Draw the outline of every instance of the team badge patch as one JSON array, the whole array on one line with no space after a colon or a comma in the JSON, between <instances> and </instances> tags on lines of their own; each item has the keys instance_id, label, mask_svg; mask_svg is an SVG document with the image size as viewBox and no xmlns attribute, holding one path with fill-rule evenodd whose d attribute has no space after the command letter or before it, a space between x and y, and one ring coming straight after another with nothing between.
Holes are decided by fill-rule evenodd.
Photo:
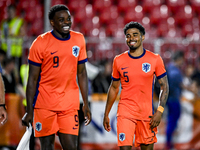
<instances>
[{"instance_id":1,"label":"team badge patch","mask_svg":"<svg viewBox=\"0 0 200 150\"><path fill-rule=\"evenodd\" d=\"M37 131L41 131L42 129L42 124L39 122L37 122L36 125L36 127L35 127Z\"/></svg>"},{"instance_id":2,"label":"team badge patch","mask_svg":"<svg viewBox=\"0 0 200 150\"><path fill-rule=\"evenodd\" d=\"M142 66L142 70L146 73L148 73L151 69L151 65L148 63L143 63Z\"/></svg>"},{"instance_id":3,"label":"team badge patch","mask_svg":"<svg viewBox=\"0 0 200 150\"><path fill-rule=\"evenodd\" d=\"M119 139L120 141L124 141L125 139L125 133L120 133L119 135Z\"/></svg>"},{"instance_id":4,"label":"team badge patch","mask_svg":"<svg viewBox=\"0 0 200 150\"><path fill-rule=\"evenodd\" d=\"M72 49L72 53L75 57L79 56L79 54L80 48L77 46L73 46Z\"/></svg>"}]
</instances>

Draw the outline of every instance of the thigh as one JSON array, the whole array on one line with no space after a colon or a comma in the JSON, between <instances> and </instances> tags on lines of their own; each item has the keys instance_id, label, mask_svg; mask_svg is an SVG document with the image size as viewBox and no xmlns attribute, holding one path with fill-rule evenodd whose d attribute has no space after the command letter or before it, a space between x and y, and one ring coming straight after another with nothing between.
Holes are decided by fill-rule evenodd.
<instances>
[{"instance_id":1,"label":"thigh","mask_svg":"<svg viewBox=\"0 0 200 150\"><path fill-rule=\"evenodd\" d=\"M34 109L34 116L33 127L34 129L35 137L41 137L50 135L54 134L58 131L59 127L58 129L57 119L57 115L56 112L48 110L42 109Z\"/></svg>"},{"instance_id":2,"label":"thigh","mask_svg":"<svg viewBox=\"0 0 200 150\"><path fill-rule=\"evenodd\" d=\"M157 128L154 128L152 131L150 128L150 121L144 121L138 120L140 121L137 121L136 131L135 138L135 147L138 147L142 145L150 145L157 142L156 133L157 135Z\"/></svg>"},{"instance_id":3,"label":"thigh","mask_svg":"<svg viewBox=\"0 0 200 150\"><path fill-rule=\"evenodd\" d=\"M59 128L59 133L61 133L75 135L77 136L79 131L79 125L78 110L72 110L70 111L66 111L58 112L58 116L56 117L58 117L57 121Z\"/></svg>"},{"instance_id":4,"label":"thigh","mask_svg":"<svg viewBox=\"0 0 200 150\"><path fill-rule=\"evenodd\" d=\"M52 135L46 136L44 136L39 138L41 146L41 150L54 150L54 144L55 138L55 134Z\"/></svg>"},{"instance_id":5,"label":"thigh","mask_svg":"<svg viewBox=\"0 0 200 150\"><path fill-rule=\"evenodd\" d=\"M77 150L78 140L78 136L76 135L66 134L58 132L58 137L59 135L60 142L62 146L63 150Z\"/></svg>"},{"instance_id":6,"label":"thigh","mask_svg":"<svg viewBox=\"0 0 200 150\"><path fill-rule=\"evenodd\" d=\"M129 147L133 145L133 141L135 130L136 125L134 121L123 117L117 117L117 132L118 146L120 146L120 149L124 147L124 146L128 146Z\"/></svg>"}]
</instances>

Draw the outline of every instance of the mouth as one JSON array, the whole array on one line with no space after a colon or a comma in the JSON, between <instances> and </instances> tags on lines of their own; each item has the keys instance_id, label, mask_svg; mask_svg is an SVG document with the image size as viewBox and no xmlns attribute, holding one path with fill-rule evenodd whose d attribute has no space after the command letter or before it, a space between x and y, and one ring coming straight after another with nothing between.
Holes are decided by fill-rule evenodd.
<instances>
[{"instance_id":1,"label":"mouth","mask_svg":"<svg viewBox=\"0 0 200 150\"><path fill-rule=\"evenodd\" d=\"M70 27L71 26L64 26L63 29L65 31L69 31Z\"/></svg>"},{"instance_id":2,"label":"mouth","mask_svg":"<svg viewBox=\"0 0 200 150\"><path fill-rule=\"evenodd\" d=\"M135 45L137 43L133 41L129 43L131 44L129 45Z\"/></svg>"}]
</instances>

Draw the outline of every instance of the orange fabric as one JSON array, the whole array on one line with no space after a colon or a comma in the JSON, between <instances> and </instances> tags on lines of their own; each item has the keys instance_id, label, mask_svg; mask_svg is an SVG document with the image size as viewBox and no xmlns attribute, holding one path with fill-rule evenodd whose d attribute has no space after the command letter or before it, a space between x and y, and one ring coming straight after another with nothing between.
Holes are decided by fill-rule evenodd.
<instances>
[{"instance_id":1,"label":"orange fabric","mask_svg":"<svg viewBox=\"0 0 200 150\"><path fill-rule=\"evenodd\" d=\"M39 137L46 136L57 133L58 131L61 133L76 135L78 135L79 127L78 112L77 110L65 111L53 111L42 109L34 109L34 120L33 124L35 137Z\"/></svg>"},{"instance_id":2,"label":"orange fabric","mask_svg":"<svg viewBox=\"0 0 200 150\"><path fill-rule=\"evenodd\" d=\"M37 38L32 44L30 48L29 57L29 63L37 66L41 66L41 72L40 76L41 76L39 83L37 99L36 101L35 108L40 108L52 110L56 111L60 111L72 109L79 109L79 89L76 80L77 70L77 66L79 63L83 63L87 61L86 49L84 36L80 33L72 31L70 31L70 38L62 40L55 36L52 32L48 32L41 35L37 37Z\"/></svg>"},{"instance_id":3,"label":"orange fabric","mask_svg":"<svg viewBox=\"0 0 200 150\"><path fill-rule=\"evenodd\" d=\"M150 120L148 116L152 116L153 112L153 87L154 83L155 75L159 78L165 76L166 72L163 61L159 55L151 52L147 50L144 50L144 53L139 57L134 57L130 55L128 51L125 52L119 55L114 58L112 76L113 80L120 80L122 88L120 98L118 109L117 116L125 116L129 118L132 118L140 120L146 120L146 121Z\"/></svg>"},{"instance_id":4,"label":"orange fabric","mask_svg":"<svg viewBox=\"0 0 200 150\"><path fill-rule=\"evenodd\" d=\"M123 117L117 117L117 130L118 142L118 146L132 146L133 144L134 134L135 136L135 147L139 147L142 144L152 144L157 142L156 133L157 135L157 128L154 128L153 131L150 129L150 122L148 121L137 120Z\"/></svg>"}]
</instances>

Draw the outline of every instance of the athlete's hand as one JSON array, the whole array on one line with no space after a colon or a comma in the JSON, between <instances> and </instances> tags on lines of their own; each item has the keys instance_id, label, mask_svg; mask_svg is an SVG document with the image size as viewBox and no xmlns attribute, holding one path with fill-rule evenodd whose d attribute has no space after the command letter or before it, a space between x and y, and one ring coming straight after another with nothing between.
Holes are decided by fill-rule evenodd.
<instances>
[{"instance_id":1,"label":"athlete's hand","mask_svg":"<svg viewBox=\"0 0 200 150\"><path fill-rule=\"evenodd\" d=\"M87 125L91 122L92 118L90 109L89 109L88 105L83 105L82 109L84 113L85 123L85 125Z\"/></svg>"},{"instance_id":2,"label":"athlete's hand","mask_svg":"<svg viewBox=\"0 0 200 150\"><path fill-rule=\"evenodd\" d=\"M24 126L28 126L29 128L29 122L32 126L33 118L33 113L25 113L22 119L22 125Z\"/></svg>"},{"instance_id":3,"label":"athlete's hand","mask_svg":"<svg viewBox=\"0 0 200 150\"><path fill-rule=\"evenodd\" d=\"M162 113L160 111L156 111L156 113L152 116L148 116L151 118L150 123L150 129L152 129L158 126L160 123L162 117Z\"/></svg>"},{"instance_id":4,"label":"athlete's hand","mask_svg":"<svg viewBox=\"0 0 200 150\"><path fill-rule=\"evenodd\" d=\"M110 121L109 117L108 116L104 116L103 125L105 130L109 132L111 130Z\"/></svg>"}]
</instances>

